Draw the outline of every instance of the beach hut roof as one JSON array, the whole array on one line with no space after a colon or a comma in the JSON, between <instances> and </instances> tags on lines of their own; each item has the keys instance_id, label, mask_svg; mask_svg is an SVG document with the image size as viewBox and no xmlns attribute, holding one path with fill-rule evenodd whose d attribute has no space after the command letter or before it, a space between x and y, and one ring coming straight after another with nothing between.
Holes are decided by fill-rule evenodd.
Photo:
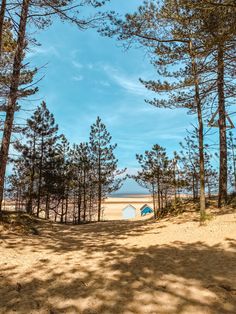
<instances>
[{"instance_id":1,"label":"beach hut roof","mask_svg":"<svg viewBox=\"0 0 236 314\"><path fill-rule=\"evenodd\" d=\"M130 208L131 207L136 210L136 208L132 205L130 204L126 206L122 209L125 210L126 208Z\"/></svg>"},{"instance_id":2,"label":"beach hut roof","mask_svg":"<svg viewBox=\"0 0 236 314\"><path fill-rule=\"evenodd\" d=\"M141 212L144 208L146 208L147 207L151 209L153 209L147 204L143 205L140 209Z\"/></svg>"}]
</instances>

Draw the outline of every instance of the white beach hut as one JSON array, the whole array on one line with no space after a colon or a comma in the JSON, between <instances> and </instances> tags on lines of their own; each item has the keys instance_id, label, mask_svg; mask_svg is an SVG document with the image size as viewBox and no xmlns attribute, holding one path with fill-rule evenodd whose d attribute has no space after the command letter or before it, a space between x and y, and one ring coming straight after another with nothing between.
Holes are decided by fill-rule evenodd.
<instances>
[{"instance_id":1,"label":"white beach hut","mask_svg":"<svg viewBox=\"0 0 236 314\"><path fill-rule=\"evenodd\" d=\"M136 208L133 206L129 204L129 205L126 206L122 211L122 215L123 219L132 219L136 217Z\"/></svg>"}]
</instances>

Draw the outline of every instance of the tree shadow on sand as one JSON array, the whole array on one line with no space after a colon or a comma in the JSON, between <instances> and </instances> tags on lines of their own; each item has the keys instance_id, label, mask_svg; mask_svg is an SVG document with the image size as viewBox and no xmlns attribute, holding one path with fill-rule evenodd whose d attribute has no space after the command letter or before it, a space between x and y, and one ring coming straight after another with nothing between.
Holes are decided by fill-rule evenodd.
<instances>
[{"instance_id":1,"label":"tree shadow on sand","mask_svg":"<svg viewBox=\"0 0 236 314\"><path fill-rule=\"evenodd\" d=\"M1 285L0 290L0 313L10 313L15 312L19 314L32 313L44 313L123 314L128 314L197 313L231 314L236 313L235 286L236 274L235 239L226 239L230 248L226 251L221 245L209 246L201 242L189 244L181 242L174 242L169 245L153 245L146 248L132 246L127 248L119 241L129 236L138 237L141 233L140 227L147 231L153 229L153 224L141 222L101 224L99 228L95 226L83 226L78 233L78 227L66 227L54 226L52 230L47 231L40 237L31 238L23 237L14 242L13 238L4 238L4 246L18 254L31 251L38 257L31 266L22 270L19 265L1 265L0 274Z\"/></svg>"}]
</instances>

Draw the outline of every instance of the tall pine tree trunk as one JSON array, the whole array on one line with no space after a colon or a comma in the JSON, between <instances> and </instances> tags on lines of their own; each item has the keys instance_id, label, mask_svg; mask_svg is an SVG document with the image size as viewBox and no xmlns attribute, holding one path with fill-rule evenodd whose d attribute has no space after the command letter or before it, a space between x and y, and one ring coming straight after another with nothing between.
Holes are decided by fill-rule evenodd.
<instances>
[{"instance_id":1,"label":"tall pine tree trunk","mask_svg":"<svg viewBox=\"0 0 236 314\"><path fill-rule=\"evenodd\" d=\"M154 218L157 219L157 212L155 198L155 186L153 182L152 187L152 194L153 206L154 214Z\"/></svg>"},{"instance_id":2,"label":"tall pine tree trunk","mask_svg":"<svg viewBox=\"0 0 236 314\"><path fill-rule=\"evenodd\" d=\"M219 120L219 131L220 153L220 157L219 186L218 207L220 207L225 204L226 204L227 200L227 148L226 125L226 117L225 106L224 83L224 49L223 45L219 44L218 48L217 63L218 71L217 76L218 98Z\"/></svg>"},{"instance_id":3,"label":"tall pine tree trunk","mask_svg":"<svg viewBox=\"0 0 236 314\"><path fill-rule=\"evenodd\" d=\"M77 200L78 212L78 223L82 222L81 221L81 193L79 192Z\"/></svg>"},{"instance_id":4,"label":"tall pine tree trunk","mask_svg":"<svg viewBox=\"0 0 236 314\"><path fill-rule=\"evenodd\" d=\"M190 41L190 51L192 66L192 71L194 80L195 94L195 105L197 109L198 125L198 143L199 155L200 177L200 219L202 220L205 214L205 206L206 202L205 195L205 175L204 154L204 132L202 114L202 106L200 97L199 82L197 67L195 57L193 52L192 41Z\"/></svg>"},{"instance_id":5,"label":"tall pine tree trunk","mask_svg":"<svg viewBox=\"0 0 236 314\"><path fill-rule=\"evenodd\" d=\"M174 210L176 210L177 206L177 187L176 172L176 160L174 160L174 164L173 177L174 193Z\"/></svg>"},{"instance_id":6,"label":"tall pine tree trunk","mask_svg":"<svg viewBox=\"0 0 236 314\"><path fill-rule=\"evenodd\" d=\"M33 210L33 193L34 189L35 173L35 146L36 142L35 135L34 133L33 142L33 152L32 163L32 167L30 177L29 197L26 207L26 210L28 214L32 214Z\"/></svg>"},{"instance_id":7,"label":"tall pine tree trunk","mask_svg":"<svg viewBox=\"0 0 236 314\"><path fill-rule=\"evenodd\" d=\"M195 176L193 172L192 177L192 186L193 200L195 201L196 200L195 189Z\"/></svg>"},{"instance_id":8,"label":"tall pine tree trunk","mask_svg":"<svg viewBox=\"0 0 236 314\"><path fill-rule=\"evenodd\" d=\"M47 219L48 221L49 217L49 210L50 200L50 196L47 192L46 198L45 211L45 219Z\"/></svg>"},{"instance_id":9,"label":"tall pine tree trunk","mask_svg":"<svg viewBox=\"0 0 236 314\"><path fill-rule=\"evenodd\" d=\"M101 214L102 200L101 185L101 183L99 183L98 190L98 222L102 221L101 220Z\"/></svg>"},{"instance_id":10,"label":"tall pine tree trunk","mask_svg":"<svg viewBox=\"0 0 236 314\"><path fill-rule=\"evenodd\" d=\"M66 195L66 202L65 207L66 205L65 210L65 224L67 224L68 216L68 209L69 201L68 192Z\"/></svg>"},{"instance_id":11,"label":"tall pine tree trunk","mask_svg":"<svg viewBox=\"0 0 236 314\"><path fill-rule=\"evenodd\" d=\"M160 189L160 177L159 172L158 170L157 179L157 194L158 202L158 206L159 216L161 212L161 204Z\"/></svg>"},{"instance_id":12,"label":"tall pine tree trunk","mask_svg":"<svg viewBox=\"0 0 236 314\"><path fill-rule=\"evenodd\" d=\"M194 81L195 95L194 100L195 98L195 105L197 109L198 127L198 145L199 157L200 179L200 213L201 217L203 217L205 213L206 207L205 184L205 175L204 154L204 139L202 115L202 106L200 97L199 82L197 67L196 61L193 52L192 41L190 41L190 52L192 64L192 70Z\"/></svg>"},{"instance_id":13,"label":"tall pine tree trunk","mask_svg":"<svg viewBox=\"0 0 236 314\"><path fill-rule=\"evenodd\" d=\"M86 181L86 169L84 169L83 178L83 219L84 223L86 221L87 205L87 196Z\"/></svg>"},{"instance_id":14,"label":"tall pine tree trunk","mask_svg":"<svg viewBox=\"0 0 236 314\"><path fill-rule=\"evenodd\" d=\"M233 137L232 140L232 153L233 165L233 169L234 185L234 192L236 192L236 163L234 150L234 146Z\"/></svg>"},{"instance_id":15,"label":"tall pine tree trunk","mask_svg":"<svg viewBox=\"0 0 236 314\"><path fill-rule=\"evenodd\" d=\"M8 159L9 149L12 131L14 119L14 116L16 108L17 96L20 79L21 68L22 66L23 55L25 44L25 37L27 21L30 0L23 0L19 27L17 43L17 48L15 54L13 65L13 70L11 80L9 96L4 125L3 135L0 152L0 212L1 210L2 202L3 198L6 169Z\"/></svg>"},{"instance_id":16,"label":"tall pine tree trunk","mask_svg":"<svg viewBox=\"0 0 236 314\"><path fill-rule=\"evenodd\" d=\"M198 112L198 120L199 126L198 130L199 144L199 153L200 173L200 213L201 219L203 219L205 214L205 206L206 202L205 195L205 174L204 155L204 150L203 125L201 107L200 109ZM200 108L201 106L201 105L199 106Z\"/></svg>"},{"instance_id":17,"label":"tall pine tree trunk","mask_svg":"<svg viewBox=\"0 0 236 314\"><path fill-rule=\"evenodd\" d=\"M101 155L99 151L99 156L98 173L98 222L100 222L101 218L101 214L102 198L102 190L101 173Z\"/></svg>"},{"instance_id":18,"label":"tall pine tree trunk","mask_svg":"<svg viewBox=\"0 0 236 314\"><path fill-rule=\"evenodd\" d=\"M64 198L62 199L61 212L60 223L63 223L64 221Z\"/></svg>"},{"instance_id":19,"label":"tall pine tree trunk","mask_svg":"<svg viewBox=\"0 0 236 314\"><path fill-rule=\"evenodd\" d=\"M42 182L42 174L43 162L44 148L44 144L43 135L41 138L41 151L39 167L39 180L38 187L37 204L37 217L39 217L41 202L41 198Z\"/></svg>"},{"instance_id":20,"label":"tall pine tree trunk","mask_svg":"<svg viewBox=\"0 0 236 314\"><path fill-rule=\"evenodd\" d=\"M2 0L0 11L0 60L1 58L2 51L3 45L3 36L4 24L4 20L6 8L6 0Z\"/></svg>"}]
</instances>

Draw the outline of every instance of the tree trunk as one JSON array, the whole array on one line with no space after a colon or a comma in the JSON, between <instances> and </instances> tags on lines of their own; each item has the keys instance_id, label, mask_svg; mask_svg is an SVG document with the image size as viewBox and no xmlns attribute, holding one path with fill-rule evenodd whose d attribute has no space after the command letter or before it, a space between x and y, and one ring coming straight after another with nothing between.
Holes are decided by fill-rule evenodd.
<instances>
[{"instance_id":1,"label":"tree trunk","mask_svg":"<svg viewBox=\"0 0 236 314\"><path fill-rule=\"evenodd\" d=\"M12 131L14 119L14 115L16 107L17 96L20 78L20 74L22 65L23 54L25 45L25 37L27 21L30 0L23 0L19 27L17 43L17 48L15 54L13 66L13 70L11 80L9 96L4 125L3 135L0 152L0 212L3 198L6 169L8 159L9 149Z\"/></svg>"},{"instance_id":2,"label":"tree trunk","mask_svg":"<svg viewBox=\"0 0 236 314\"><path fill-rule=\"evenodd\" d=\"M41 148L39 168L39 180L38 187L37 204L37 217L39 217L40 208L41 202L41 198L42 182L42 175L43 161L44 147L44 143L43 136L42 134L41 141Z\"/></svg>"},{"instance_id":3,"label":"tree trunk","mask_svg":"<svg viewBox=\"0 0 236 314\"><path fill-rule=\"evenodd\" d=\"M32 163L32 167L30 177L30 184L29 195L29 199L27 203L26 210L28 214L32 214L33 198L34 183L35 177L35 144L36 138L35 140L35 135L34 133L33 144L33 152Z\"/></svg>"},{"instance_id":4,"label":"tree trunk","mask_svg":"<svg viewBox=\"0 0 236 314\"><path fill-rule=\"evenodd\" d=\"M76 217L77 219L76 214L76 195L74 190L73 197L73 223L75 226L76 222Z\"/></svg>"},{"instance_id":5,"label":"tree trunk","mask_svg":"<svg viewBox=\"0 0 236 314\"><path fill-rule=\"evenodd\" d=\"M193 173L192 178L192 186L193 200L195 201L196 198L195 193L195 177Z\"/></svg>"},{"instance_id":6,"label":"tree trunk","mask_svg":"<svg viewBox=\"0 0 236 314\"><path fill-rule=\"evenodd\" d=\"M164 194L165 206L166 210L168 206L167 194L167 190L166 189Z\"/></svg>"},{"instance_id":7,"label":"tree trunk","mask_svg":"<svg viewBox=\"0 0 236 314\"><path fill-rule=\"evenodd\" d=\"M98 222L102 221L101 220L101 214L102 200L101 188L101 184L99 182L98 193Z\"/></svg>"},{"instance_id":8,"label":"tree trunk","mask_svg":"<svg viewBox=\"0 0 236 314\"><path fill-rule=\"evenodd\" d=\"M62 199L61 213L60 223L63 223L64 219L64 199Z\"/></svg>"},{"instance_id":9,"label":"tree trunk","mask_svg":"<svg viewBox=\"0 0 236 314\"><path fill-rule=\"evenodd\" d=\"M199 104L198 119L199 127L198 131L199 141L199 153L200 173L200 213L201 219L203 219L205 215L205 208L206 204L205 193L205 174L204 155L204 141L203 136L204 138L203 131L204 131L203 126L202 115L201 104Z\"/></svg>"},{"instance_id":10,"label":"tree trunk","mask_svg":"<svg viewBox=\"0 0 236 314\"><path fill-rule=\"evenodd\" d=\"M89 220L91 223L92 219L92 196L91 191L90 189L89 198Z\"/></svg>"},{"instance_id":11,"label":"tree trunk","mask_svg":"<svg viewBox=\"0 0 236 314\"><path fill-rule=\"evenodd\" d=\"M227 203L227 149L226 126L226 117L225 106L224 83L224 50L223 45L219 44L218 48L217 63L218 70L217 75L218 98L219 120L219 131L220 153L220 164L219 169L220 167L219 178L219 187L218 206L219 208L223 205Z\"/></svg>"},{"instance_id":12,"label":"tree trunk","mask_svg":"<svg viewBox=\"0 0 236 314\"><path fill-rule=\"evenodd\" d=\"M205 175L204 154L204 132L202 114L202 106L200 97L199 82L197 67L194 54L193 52L192 41L190 41L190 51L192 66L192 71L194 79L195 95L195 105L197 109L198 125L198 137L199 155L200 177L200 219L204 219L206 202L205 197Z\"/></svg>"},{"instance_id":13,"label":"tree trunk","mask_svg":"<svg viewBox=\"0 0 236 314\"><path fill-rule=\"evenodd\" d=\"M81 221L81 195L79 191L78 200L77 198L78 210L78 223L82 222Z\"/></svg>"},{"instance_id":14,"label":"tree trunk","mask_svg":"<svg viewBox=\"0 0 236 314\"><path fill-rule=\"evenodd\" d=\"M154 214L154 218L157 219L157 212L155 198L155 187L153 183L152 185L152 194L153 206Z\"/></svg>"},{"instance_id":15,"label":"tree trunk","mask_svg":"<svg viewBox=\"0 0 236 314\"><path fill-rule=\"evenodd\" d=\"M46 202L45 215L45 219L49 219L49 212L50 198L49 194L47 192L46 198Z\"/></svg>"},{"instance_id":16,"label":"tree trunk","mask_svg":"<svg viewBox=\"0 0 236 314\"><path fill-rule=\"evenodd\" d=\"M3 44L3 32L4 20L6 8L6 0L2 0L2 2L0 12L0 59L1 59Z\"/></svg>"},{"instance_id":17,"label":"tree trunk","mask_svg":"<svg viewBox=\"0 0 236 314\"><path fill-rule=\"evenodd\" d=\"M161 207L161 211L163 212L164 207L164 203L163 190L160 191Z\"/></svg>"},{"instance_id":18,"label":"tree trunk","mask_svg":"<svg viewBox=\"0 0 236 314\"><path fill-rule=\"evenodd\" d=\"M234 184L233 182L234 188L234 192L236 192L236 163L234 149L235 145L234 144L233 135L231 134L229 138L230 142L230 146L232 157L233 168L233 172Z\"/></svg>"},{"instance_id":19,"label":"tree trunk","mask_svg":"<svg viewBox=\"0 0 236 314\"><path fill-rule=\"evenodd\" d=\"M68 204L69 200L68 193L66 195L66 202L65 217L65 224L67 224L68 216Z\"/></svg>"},{"instance_id":20,"label":"tree trunk","mask_svg":"<svg viewBox=\"0 0 236 314\"><path fill-rule=\"evenodd\" d=\"M209 201L211 198L211 188L209 180L208 181L208 195Z\"/></svg>"},{"instance_id":21,"label":"tree trunk","mask_svg":"<svg viewBox=\"0 0 236 314\"><path fill-rule=\"evenodd\" d=\"M15 210L16 212L18 207L19 193L19 189L17 186L16 195L15 206Z\"/></svg>"},{"instance_id":22,"label":"tree trunk","mask_svg":"<svg viewBox=\"0 0 236 314\"><path fill-rule=\"evenodd\" d=\"M157 183L156 181L157 187L157 195L158 207L159 217L161 213L161 202L160 187L160 174L158 169L157 174Z\"/></svg>"},{"instance_id":23,"label":"tree trunk","mask_svg":"<svg viewBox=\"0 0 236 314\"><path fill-rule=\"evenodd\" d=\"M177 187L176 172L176 160L174 160L174 168L173 175L174 183L173 181L174 187L174 210L178 209L177 208Z\"/></svg>"},{"instance_id":24,"label":"tree trunk","mask_svg":"<svg viewBox=\"0 0 236 314\"><path fill-rule=\"evenodd\" d=\"M87 197L86 182L86 171L84 168L83 181L83 211L84 209L83 216L83 220L85 223L86 219L87 205Z\"/></svg>"},{"instance_id":25,"label":"tree trunk","mask_svg":"<svg viewBox=\"0 0 236 314\"><path fill-rule=\"evenodd\" d=\"M102 190L101 173L101 154L99 150L98 170L98 222L100 222L101 218L101 213L102 197ZM100 151L100 148L99 149Z\"/></svg>"}]
</instances>

